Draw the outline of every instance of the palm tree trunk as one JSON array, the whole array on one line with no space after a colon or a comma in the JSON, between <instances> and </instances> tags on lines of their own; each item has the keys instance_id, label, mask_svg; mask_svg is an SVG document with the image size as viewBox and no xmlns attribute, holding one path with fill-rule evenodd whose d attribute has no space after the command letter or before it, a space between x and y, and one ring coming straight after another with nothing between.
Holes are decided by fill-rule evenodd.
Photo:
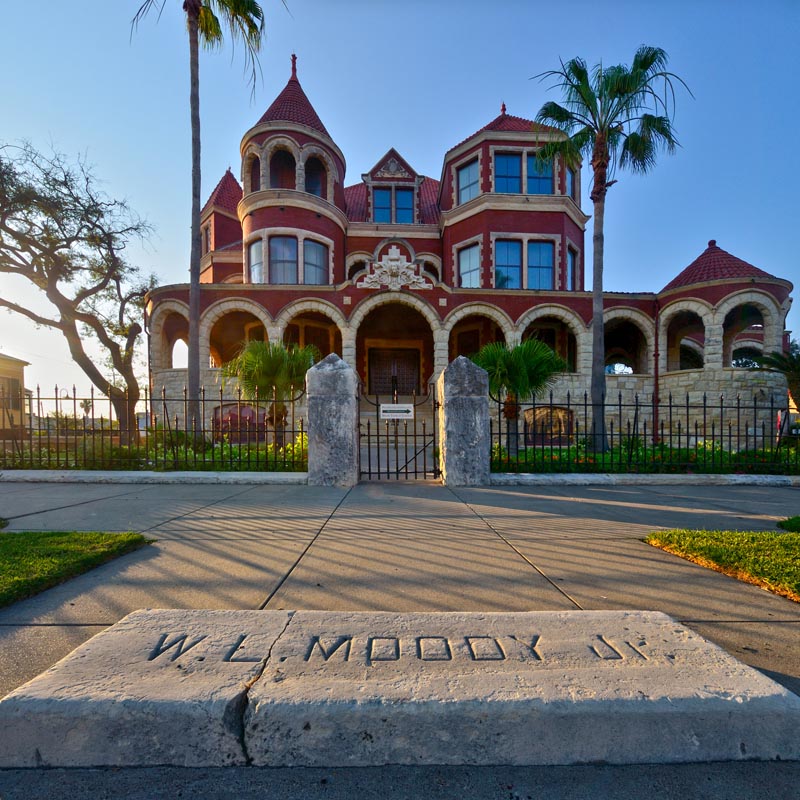
<instances>
[{"instance_id":1,"label":"palm tree trunk","mask_svg":"<svg viewBox=\"0 0 800 800\"><path fill-rule=\"evenodd\" d=\"M591 438L592 450L596 452L606 452L608 448L605 425L604 407L606 390L603 303L604 231L604 217L605 191L594 202L592 309L592 364L590 390L590 395L592 406L592 433Z\"/></svg>"},{"instance_id":2,"label":"palm tree trunk","mask_svg":"<svg viewBox=\"0 0 800 800\"><path fill-rule=\"evenodd\" d=\"M189 318L188 345L188 418L185 422L188 431L192 424L199 426L200 361L199 348L200 286L201 237L200 232L201 156L200 129L199 96L198 20L199 3L188 2L183 5L186 11L189 36L190 64L190 99L192 166L191 246L190 251Z\"/></svg>"}]
</instances>

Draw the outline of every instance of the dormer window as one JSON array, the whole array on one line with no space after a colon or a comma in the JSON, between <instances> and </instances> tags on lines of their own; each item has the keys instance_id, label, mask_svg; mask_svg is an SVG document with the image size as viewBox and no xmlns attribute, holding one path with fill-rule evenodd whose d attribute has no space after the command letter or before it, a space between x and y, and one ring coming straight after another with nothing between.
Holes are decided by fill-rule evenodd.
<instances>
[{"instance_id":1,"label":"dormer window","mask_svg":"<svg viewBox=\"0 0 800 800\"><path fill-rule=\"evenodd\" d=\"M377 223L392 224L414 224L414 192L413 188L389 187L377 188L373 188L373 221Z\"/></svg>"},{"instance_id":2,"label":"dormer window","mask_svg":"<svg viewBox=\"0 0 800 800\"><path fill-rule=\"evenodd\" d=\"M521 155L509 153L497 153L494 158L495 172L495 193L521 193Z\"/></svg>"},{"instance_id":3,"label":"dormer window","mask_svg":"<svg viewBox=\"0 0 800 800\"><path fill-rule=\"evenodd\" d=\"M554 194L553 169L553 164L552 160L540 161L534 153L527 156L527 194Z\"/></svg>"}]
</instances>

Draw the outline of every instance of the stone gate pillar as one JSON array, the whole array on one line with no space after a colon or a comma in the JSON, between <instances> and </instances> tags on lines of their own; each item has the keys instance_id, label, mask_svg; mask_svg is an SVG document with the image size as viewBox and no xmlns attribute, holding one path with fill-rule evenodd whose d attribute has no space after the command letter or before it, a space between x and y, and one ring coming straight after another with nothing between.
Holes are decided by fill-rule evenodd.
<instances>
[{"instance_id":1,"label":"stone gate pillar","mask_svg":"<svg viewBox=\"0 0 800 800\"><path fill-rule=\"evenodd\" d=\"M306 372L306 387L308 407L308 485L353 487L359 480L359 429L358 378L353 368L335 354L330 354Z\"/></svg>"},{"instance_id":2,"label":"stone gate pillar","mask_svg":"<svg viewBox=\"0 0 800 800\"><path fill-rule=\"evenodd\" d=\"M454 486L475 486L488 485L490 481L490 447L488 377L486 372L464 356L458 356L442 373L437 382L437 394L439 403L438 426L441 474L444 484Z\"/></svg>"}]
</instances>

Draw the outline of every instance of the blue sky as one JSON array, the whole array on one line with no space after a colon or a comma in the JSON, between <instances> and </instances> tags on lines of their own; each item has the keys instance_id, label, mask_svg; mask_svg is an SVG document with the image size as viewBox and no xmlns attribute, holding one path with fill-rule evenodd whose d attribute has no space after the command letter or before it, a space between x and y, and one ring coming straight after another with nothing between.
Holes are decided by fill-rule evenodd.
<instances>
[{"instance_id":1,"label":"blue sky","mask_svg":"<svg viewBox=\"0 0 800 800\"><path fill-rule=\"evenodd\" d=\"M800 96L786 94L800 72L800 4L795 0L688 0L533 3L511 0L489 3L466 0L287 0L289 13L279 0L264 0L268 29L255 96L251 97L241 53L230 47L201 56L201 104L203 191L204 200L229 165L239 175L239 142L289 79L291 52L297 52L300 83L347 160L347 184L352 184L393 146L421 173L439 179L444 152L495 117L504 101L510 114L532 118L543 102L558 96L530 77L576 55L592 63L629 62L640 43L662 46L669 54L670 68L687 81L695 97L679 92L675 125L682 146L674 156L663 156L649 177L620 174L606 201L606 289L656 292L716 239L720 247L774 274L800 284L796 244L798 149L794 146L800 115ZM46 0L39 4L8 4L3 10L4 45L0 52L3 85L0 142L29 139L40 148L52 144L70 157L85 155L110 195L125 199L157 229L148 246L133 250L134 260L164 283L184 282L188 277L190 166L188 99L188 48L180 0L168 0L160 20L153 14L131 35L130 22L140 0ZM77 385L79 393L88 391L89 382L73 364L58 334L38 331L21 319L0 313L0 352L28 360L27 386ZM0 294L27 297L23 288L0 276ZM787 326L800 335L800 310L790 312ZM588 177L584 170L584 210L591 211L586 192Z\"/></svg>"}]
</instances>

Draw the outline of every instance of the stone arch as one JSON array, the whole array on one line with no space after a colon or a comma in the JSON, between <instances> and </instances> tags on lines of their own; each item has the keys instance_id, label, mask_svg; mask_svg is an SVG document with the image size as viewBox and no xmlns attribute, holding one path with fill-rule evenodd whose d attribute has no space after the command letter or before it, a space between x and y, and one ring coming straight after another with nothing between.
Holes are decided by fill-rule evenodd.
<instances>
[{"instance_id":1,"label":"stone arch","mask_svg":"<svg viewBox=\"0 0 800 800\"><path fill-rule=\"evenodd\" d=\"M691 349L699 351L702 346L703 366L714 365L721 352L721 329L718 337L713 325L713 311L710 305L702 300L694 298L686 298L669 304L660 312L658 333L659 341L659 368L661 372L681 369L681 342L686 336L681 334L677 326L690 331L695 346ZM699 325L691 320L692 314L699 321ZM680 326L680 317L684 318L684 324Z\"/></svg>"},{"instance_id":2,"label":"stone arch","mask_svg":"<svg viewBox=\"0 0 800 800\"><path fill-rule=\"evenodd\" d=\"M345 265L345 276L347 280L355 280L356 276L367 271L372 258L372 254L366 251L353 251L346 256Z\"/></svg>"},{"instance_id":3,"label":"stone arch","mask_svg":"<svg viewBox=\"0 0 800 800\"><path fill-rule=\"evenodd\" d=\"M299 146L292 138L284 135L271 137L262 144L263 161L262 177L267 179L261 182L265 188L297 189L297 174L298 166L301 162L301 154ZM273 187L273 160L278 152L286 152L292 157L294 164L294 176L293 185L282 187Z\"/></svg>"},{"instance_id":4,"label":"stone arch","mask_svg":"<svg viewBox=\"0 0 800 800\"><path fill-rule=\"evenodd\" d=\"M422 273L425 273L437 283L442 282L442 259L436 254L428 252L421 252L417 254L417 259L420 263Z\"/></svg>"},{"instance_id":5,"label":"stone arch","mask_svg":"<svg viewBox=\"0 0 800 800\"><path fill-rule=\"evenodd\" d=\"M330 302L317 299L305 299L292 302L283 307L275 319L275 329L282 333L291 318L303 313L312 312L318 312L330 318L341 330L347 327L347 321L340 309Z\"/></svg>"},{"instance_id":6,"label":"stone arch","mask_svg":"<svg viewBox=\"0 0 800 800\"><path fill-rule=\"evenodd\" d=\"M652 373L652 367L655 350L655 328L653 319L646 313L637 308L625 306L618 306L604 311L604 327L606 342L606 357L615 355L608 349L620 351L626 348L629 359L634 363L630 364L634 373L639 374L648 374ZM613 335L615 327L620 326L620 333L624 334L624 328L628 325L632 325L641 336L640 342L633 342L631 347L620 348L620 342L615 342ZM610 327L612 336L608 336Z\"/></svg>"},{"instance_id":7,"label":"stone arch","mask_svg":"<svg viewBox=\"0 0 800 800\"><path fill-rule=\"evenodd\" d=\"M434 333L444 330L442 322L434 309L425 301L415 295L401 291L402 292L381 292L364 299L354 309L349 320L350 327L356 330L367 315L380 306L392 303L397 303L409 306L420 312L427 321Z\"/></svg>"},{"instance_id":8,"label":"stone arch","mask_svg":"<svg viewBox=\"0 0 800 800\"><path fill-rule=\"evenodd\" d=\"M272 335L272 318L263 306L248 298L242 297L240 298L228 298L217 301L207 308L201 317L199 337L200 363L204 365L210 364L211 354L211 333L214 326L218 321L228 314L236 312L245 312L253 315L262 323L266 331L265 338L269 339Z\"/></svg>"},{"instance_id":9,"label":"stone arch","mask_svg":"<svg viewBox=\"0 0 800 800\"><path fill-rule=\"evenodd\" d=\"M417 255L411 242L404 238L400 237L387 237L378 243L371 256L371 261L377 262L381 251L390 244L397 244L406 250L409 254L409 261L414 262L416 261Z\"/></svg>"},{"instance_id":10,"label":"stone arch","mask_svg":"<svg viewBox=\"0 0 800 800\"><path fill-rule=\"evenodd\" d=\"M326 194L324 198L329 202L333 203L335 185L340 182L340 177L333 160L325 149L312 142L304 144L300 151L298 162L298 171L302 173L298 178L298 186L302 185L305 191L306 165L310 158L316 158L321 161L325 169L326 175Z\"/></svg>"},{"instance_id":11,"label":"stone arch","mask_svg":"<svg viewBox=\"0 0 800 800\"><path fill-rule=\"evenodd\" d=\"M189 308L187 304L178 300L170 299L159 302L155 308L149 322L150 339L151 343L150 353L151 371L154 371L171 368L171 354L174 343L165 333L165 325L172 314L177 314L184 318L188 329Z\"/></svg>"},{"instance_id":12,"label":"stone arch","mask_svg":"<svg viewBox=\"0 0 800 800\"><path fill-rule=\"evenodd\" d=\"M583 320L575 311L561 304L541 304L524 312L516 321L517 337L520 342L533 323L551 318L560 321L574 338L575 351L573 356L568 352L558 353L568 361L574 360L574 371L580 374L589 374L591 370L591 334Z\"/></svg>"},{"instance_id":13,"label":"stone arch","mask_svg":"<svg viewBox=\"0 0 800 800\"><path fill-rule=\"evenodd\" d=\"M264 187L264 162L262 156L262 150L256 143L251 141L246 147L242 156L241 179L244 194L259 190ZM258 188L253 188L253 165L255 160L258 160Z\"/></svg>"},{"instance_id":14,"label":"stone arch","mask_svg":"<svg viewBox=\"0 0 800 800\"><path fill-rule=\"evenodd\" d=\"M505 312L495 306L480 302L475 302L462 305L450 312L445 319L443 324L449 335L459 321L469 316L483 316L493 320L502 331L507 343L514 344L516 337L516 332L512 321Z\"/></svg>"},{"instance_id":15,"label":"stone arch","mask_svg":"<svg viewBox=\"0 0 800 800\"><path fill-rule=\"evenodd\" d=\"M738 309L749 305L761 314L763 329L763 352L782 351L783 315L781 307L774 297L765 292L751 289L738 292L728 296L714 309L714 322L722 328L723 346L723 366L730 366L733 344L738 332L727 325L730 313Z\"/></svg>"},{"instance_id":16,"label":"stone arch","mask_svg":"<svg viewBox=\"0 0 800 800\"><path fill-rule=\"evenodd\" d=\"M315 299L305 299L291 303L284 307L276 317L275 326L276 333L285 344L315 345L323 358L334 351L341 356L343 339L342 334L347 325L344 315L337 307L327 301Z\"/></svg>"}]
</instances>

